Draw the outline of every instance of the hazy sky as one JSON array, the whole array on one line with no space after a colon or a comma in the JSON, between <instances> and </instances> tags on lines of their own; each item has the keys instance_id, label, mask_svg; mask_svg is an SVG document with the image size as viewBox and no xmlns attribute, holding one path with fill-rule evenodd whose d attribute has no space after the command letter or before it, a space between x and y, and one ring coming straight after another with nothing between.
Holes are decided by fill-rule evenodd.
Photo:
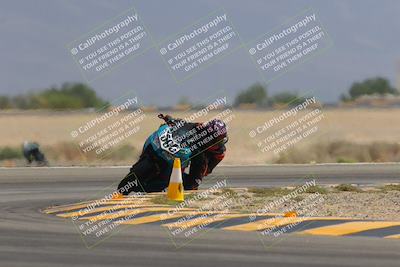
<instances>
[{"instance_id":1,"label":"hazy sky","mask_svg":"<svg viewBox=\"0 0 400 267\"><path fill-rule=\"evenodd\" d=\"M123 0L112 1L100 0L25 0L1 0L0 19L1 40L0 45L1 64L0 94L7 94L11 95L40 89L70 81L85 81L66 46L70 42L87 33L103 23L130 8L135 7L141 19L156 42L176 33L200 18L219 8L223 7L244 42L248 42L280 25L309 6L315 9L320 20L333 41L333 46L323 54L304 63L268 84L268 90L270 94L282 91L292 91L305 92L311 89L316 97L325 102L332 102L338 99L339 95L347 90L352 82L379 75L389 78L394 86L396 79L396 62L400 60L399 46L400 40L400 0L332 0L328 1L286 0L273 1L261 0L238 1L230 0L139 0L135 1ZM194 102L200 102L215 91L223 90L232 98L237 92L262 79L251 60L247 51L240 49L214 64L197 73L183 83L177 83L171 76L158 51L153 48L89 84L102 96L110 100L116 98L128 91L135 90L145 104L171 104L184 95Z\"/></svg>"}]
</instances>

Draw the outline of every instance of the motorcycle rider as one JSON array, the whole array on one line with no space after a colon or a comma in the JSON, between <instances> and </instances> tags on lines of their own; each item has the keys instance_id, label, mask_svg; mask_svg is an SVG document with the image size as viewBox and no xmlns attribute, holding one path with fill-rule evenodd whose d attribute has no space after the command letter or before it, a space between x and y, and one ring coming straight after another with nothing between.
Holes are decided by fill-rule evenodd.
<instances>
[{"instance_id":1,"label":"motorcycle rider","mask_svg":"<svg viewBox=\"0 0 400 267\"><path fill-rule=\"evenodd\" d=\"M47 161L42 151L40 151L39 146L39 144L35 142L24 141L22 151L23 149L23 154L28 164L30 164L34 161L36 161L39 166L43 166L47 165Z\"/></svg>"},{"instance_id":2,"label":"motorcycle rider","mask_svg":"<svg viewBox=\"0 0 400 267\"><path fill-rule=\"evenodd\" d=\"M213 172L213 170L224 158L226 149L225 145L228 140L227 133L227 127L223 121L216 119L210 121L206 123L193 123L187 122L181 119L174 119L168 115L159 114L158 117L166 121L160 127L166 124L171 127L175 138L180 140L181 146L187 146L191 144L192 157L190 159L189 173L183 173L183 185L185 190L197 190L199 185L204 177ZM122 180L118 186L118 192L124 195L128 195L131 191L140 192L160 192L168 186L170 177L171 168L165 160L156 155L151 145L147 145L143 150L137 163L132 166L128 175ZM200 137L199 133L203 133L208 132Z\"/></svg>"}]
</instances>

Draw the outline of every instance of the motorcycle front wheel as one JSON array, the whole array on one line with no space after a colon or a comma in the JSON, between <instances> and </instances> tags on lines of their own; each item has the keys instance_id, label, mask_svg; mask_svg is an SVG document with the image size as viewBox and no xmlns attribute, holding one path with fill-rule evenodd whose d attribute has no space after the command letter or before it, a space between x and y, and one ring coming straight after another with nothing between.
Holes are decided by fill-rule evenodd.
<instances>
[{"instance_id":1,"label":"motorcycle front wheel","mask_svg":"<svg viewBox=\"0 0 400 267\"><path fill-rule=\"evenodd\" d=\"M143 157L131 167L130 171L120 183L118 186L118 191L124 195L127 195L132 192L146 192L146 185L152 177L156 176L155 170L157 169L155 165L149 157Z\"/></svg>"}]
</instances>

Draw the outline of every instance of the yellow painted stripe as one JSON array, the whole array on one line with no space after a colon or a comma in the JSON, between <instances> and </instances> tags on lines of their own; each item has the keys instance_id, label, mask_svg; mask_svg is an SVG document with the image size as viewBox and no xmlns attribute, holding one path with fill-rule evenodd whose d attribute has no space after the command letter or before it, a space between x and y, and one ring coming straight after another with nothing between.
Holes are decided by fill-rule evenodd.
<instances>
[{"instance_id":1,"label":"yellow painted stripe","mask_svg":"<svg viewBox=\"0 0 400 267\"><path fill-rule=\"evenodd\" d=\"M79 219L94 221L105 220L110 219L114 219L118 218L131 216L153 211L165 211L169 209L170 208L137 208L133 209L127 208L125 210L121 210L114 212L107 212L107 211L99 215L92 216L88 217L82 217Z\"/></svg>"},{"instance_id":2,"label":"yellow painted stripe","mask_svg":"<svg viewBox=\"0 0 400 267\"><path fill-rule=\"evenodd\" d=\"M332 220L352 220L351 218L333 217L276 217L276 213L272 218L270 218L263 220L236 225L222 228L226 230L239 231L256 231L263 230L271 228L283 226L288 224L299 223L306 221L319 220L323 221ZM269 216L272 216L272 214L265 214Z\"/></svg>"},{"instance_id":3,"label":"yellow painted stripe","mask_svg":"<svg viewBox=\"0 0 400 267\"><path fill-rule=\"evenodd\" d=\"M96 221L102 220L113 219L135 215L140 214L147 212L155 212L168 211L172 209L169 207L149 207L147 208L138 208L134 209L126 208L126 210L122 210L115 212L110 213L106 212L103 214L87 217L82 217L81 219ZM191 210L189 209L181 209L184 210Z\"/></svg>"},{"instance_id":4,"label":"yellow painted stripe","mask_svg":"<svg viewBox=\"0 0 400 267\"><path fill-rule=\"evenodd\" d=\"M74 204L64 205L45 209L43 212L48 214L74 210L78 209L82 209L86 208L91 205L93 205L96 203L93 201L89 201L87 202L82 202ZM112 200L102 203L102 205L126 204L134 204L139 202L141 204L150 204L147 199L139 199L141 200L135 199L125 199L123 200Z\"/></svg>"},{"instance_id":5,"label":"yellow painted stripe","mask_svg":"<svg viewBox=\"0 0 400 267\"><path fill-rule=\"evenodd\" d=\"M73 210L80 209L88 207L89 204L92 203L91 201L90 203L82 204L77 204L64 207L60 207L50 208L43 211L44 212L48 214L60 212L65 211L69 211Z\"/></svg>"},{"instance_id":6,"label":"yellow painted stripe","mask_svg":"<svg viewBox=\"0 0 400 267\"><path fill-rule=\"evenodd\" d=\"M158 221L168 220L170 219L182 217L186 216L191 218L198 215L205 214L210 214L210 212L201 211L203 212L201 212L187 208L183 209L179 209L181 210L178 212L167 213L151 215L149 216L137 218L123 222L123 224L137 224L148 223ZM182 210L187 210L185 211L180 211Z\"/></svg>"},{"instance_id":7,"label":"yellow painted stripe","mask_svg":"<svg viewBox=\"0 0 400 267\"><path fill-rule=\"evenodd\" d=\"M127 220L120 223L122 224L137 225L142 224L155 222L182 217L188 214L186 213L174 213L170 215L166 213L162 214L159 214L153 215L137 218L131 220Z\"/></svg>"},{"instance_id":8,"label":"yellow painted stripe","mask_svg":"<svg viewBox=\"0 0 400 267\"><path fill-rule=\"evenodd\" d=\"M203 216L189 220L181 222L175 222L163 225L164 226L170 228L182 228L184 229L189 228L200 225L207 225L216 222L222 221L233 218L245 217L249 216L245 214L211 214L208 212L204 212Z\"/></svg>"},{"instance_id":9,"label":"yellow painted stripe","mask_svg":"<svg viewBox=\"0 0 400 267\"><path fill-rule=\"evenodd\" d=\"M387 236L384 238L398 239L400 239L400 234L398 234L394 235Z\"/></svg>"},{"instance_id":10,"label":"yellow painted stripe","mask_svg":"<svg viewBox=\"0 0 400 267\"><path fill-rule=\"evenodd\" d=\"M222 216L223 215L227 215L227 213L222 211L204 211L192 210L194 211L190 211L186 212L186 222L197 218L193 218L202 215L218 215ZM177 225L181 222L174 222L172 223L163 225L163 226L170 227L182 227L179 225ZM230 215L244 217L249 215L234 213L236 214L228 214ZM176 225L178 226L173 226ZM179 211L178 213L180 213Z\"/></svg>"},{"instance_id":11,"label":"yellow painted stripe","mask_svg":"<svg viewBox=\"0 0 400 267\"><path fill-rule=\"evenodd\" d=\"M125 209L129 209L146 207L147 206L139 205L140 206L134 205L108 205L110 206L105 206L93 209L82 209L78 211L74 212L64 213L57 214L57 216L65 218L74 217L80 217L86 215L100 212L118 210ZM159 205L152 205L152 207L157 207L161 205ZM165 205L162 206L165 207Z\"/></svg>"},{"instance_id":12,"label":"yellow painted stripe","mask_svg":"<svg viewBox=\"0 0 400 267\"><path fill-rule=\"evenodd\" d=\"M241 231L257 231L271 228L276 227L287 225L287 224L298 223L308 220L308 218L302 217L288 217L278 218L274 217L276 218L271 218L243 224L231 226L223 228L224 230Z\"/></svg>"},{"instance_id":13,"label":"yellow painted stripe","mask_svg":"<svg viewBox=\"0 0 400 267\"><path fill-rule=\"evenodd\" d=\"M140 204L145 203L147 204L152 203L147 200L143 199L142 201L142 199L138 200L132 200L128 199L130 200L124 199L126 200L111 200L105 203L106 205L117 204L136 204L136 203Z\"/></svg>"},{"instance_id":14,"label":"yellow painted stripe","mask_svg":"<svg viewBox=\"0 0 400 267\"><path fill-rule=\"evenodd\" d=\"M107 201L123 201L125 200L132 201L140 199L150 199L153 197L147 196L139 196L133 197L127 196L129 197L123 196L122 197L114 198L106 200Z\"/></svg>"},{"instance_id":15,"label":"yellow painted stripe","mask_svg":"<svg viewBox=\"0 0 400 267\"><path fill-rule=\"evenodd\" d=\"M328 221L333 220L337 221L338 220L342 220L346 221L349 220L353 221L355 220L354 218L346 217L303 217L301 218L306 218L308 222L309 221L312 220L317 220Z\"/></svg>"},{"instance_id":16,"label":"yellow painted stripe","mask_svg":"<svg viewBox=\"0 0 400 267\"><path fill-rule=\"evenodd\" d=\"M315 235L341 236L344 235L356 233L364 231L382 228L394 226L399 226L400 222L388 221L372 221L366 222L351 222L343 223L336 225L321 227L316 228L307 230L300 232L301 233Z\"/></svg>"},{"instance_id":17,"label":"yellow painted stripe","mask_svg":"<svg viewBox=\"0 0 400 267\"><path fill-rule=\"evenodd\" d=\"M208 190L206 189L201 189L197 190L184 190L185 194L192 193L200 193ZM167 193L163 192L150 192L152 193L147 193L145 196L151 197L152 196L164 195Z\"/></svg>"}]
</instances>

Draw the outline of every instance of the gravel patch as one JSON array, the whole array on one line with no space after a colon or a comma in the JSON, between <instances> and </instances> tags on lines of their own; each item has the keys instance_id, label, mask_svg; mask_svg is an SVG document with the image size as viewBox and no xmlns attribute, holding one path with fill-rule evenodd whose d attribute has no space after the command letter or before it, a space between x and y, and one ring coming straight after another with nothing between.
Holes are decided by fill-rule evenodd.
<instances>
[{"instance_id":1,"label":"gravel patch","mask_svg":"<svg viewBox=\"0 0 400 267\"><path fill-rule=\"evenodd\" d=\"M331 185L322 187L318 186L311 188L305 192L301 192L297 194L291 194L297 188L275 188L259 189L255 188L229 189L224 189L216 191L206 197L196 198L196 201L190 201L186 207L197 208L203 210L223 210L227 212L256 213L260 214L273 213L283 214L287 212L295 211L300 216L318 216L347 217L359 219L380 220L389 220L400 221L400 185L386 185L371 187L359 187L355 185ZM192 193L185 198L187 199L194 198L197 193Z\"/></svg>"}]
</instances>

